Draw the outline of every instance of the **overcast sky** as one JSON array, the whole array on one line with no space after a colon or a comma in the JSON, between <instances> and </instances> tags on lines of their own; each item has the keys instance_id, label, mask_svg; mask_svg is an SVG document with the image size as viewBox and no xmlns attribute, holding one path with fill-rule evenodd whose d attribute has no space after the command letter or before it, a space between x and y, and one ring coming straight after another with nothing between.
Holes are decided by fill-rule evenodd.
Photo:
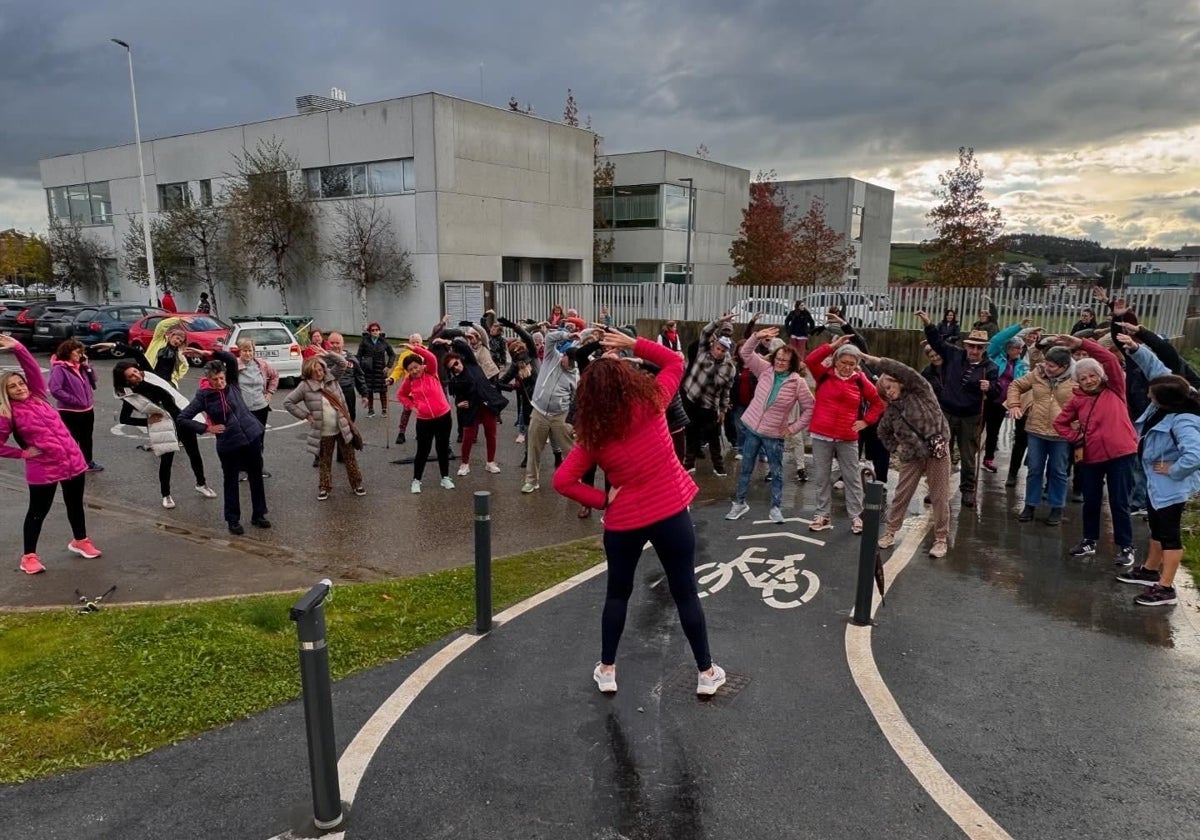
<instances>
[{"instance_id":1,"label":"overcast sky","mask_svg":"<svg viewBox=\"0 0 1200 840\"><path fill-rule=\"evenodd\" d=\"M938 173L953 165L959 145L975 146L990 198L1003 210L1007 232L1029 231L1094 238L1106 244L1200 244L1200 0L1006 0L860 0L853 2L671 0L396 3L379 0L233 2L8 0L0 3L0 90L4 91L4 124L0 136L0 227L45 228L45 204L37 173L38 159L133 140L125 53L107 40L116 36L133 43L143 138L177 134L294 113L294 97L341 87L352 101L367 102L433 90L503 106L512 94L544 116L560 117L568 86L611 152L664 148L691 153L703 142L714 160L792 178L853 175L896 189L895 241L921 239Z\"/></svg>"}]
</instances>

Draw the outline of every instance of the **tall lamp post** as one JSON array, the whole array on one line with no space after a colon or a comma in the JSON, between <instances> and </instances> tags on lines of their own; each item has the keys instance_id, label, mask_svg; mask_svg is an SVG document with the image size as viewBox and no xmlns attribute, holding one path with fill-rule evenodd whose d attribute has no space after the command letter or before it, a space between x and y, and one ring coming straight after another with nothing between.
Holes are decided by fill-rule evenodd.
<instances>
[{"instance_id":1,"label":"tall lamp post","mask_svg":"<svg viewBox=\"0 0 1200 840\"><path fill-rule=\"evenodd\" d=\"M151 237L151 228L148 213L147 195L138 114L132 57L132 49L128 43L120 39L112 38L112 42L124 48L127 52L134 123L136 152L138 160L140 193L143 231L145 248L147 276L151 298L151 305L157 306L159 302Z\"/></svg>"},{"instance_id":2,"label":"tall lamp post","mask_svg":"<svg viewBox=\"0 0 1200 840\"><path fill-rule=\"evenodd\" d=\"M688 184L688 197L689 203L687 221L685 258L685 287L684 320L689 320L689 315L691 288L693 282L691 254L693 222L694 194L694 179L690 177L677 179Z\"/></svg>"}]
</instances>

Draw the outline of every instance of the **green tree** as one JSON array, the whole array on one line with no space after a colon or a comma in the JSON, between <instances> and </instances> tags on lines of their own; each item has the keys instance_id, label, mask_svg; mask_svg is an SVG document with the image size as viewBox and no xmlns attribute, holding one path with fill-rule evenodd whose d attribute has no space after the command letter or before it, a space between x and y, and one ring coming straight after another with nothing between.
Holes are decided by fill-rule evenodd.
<instances>
[{"instance_id":1,"label":"green tree","mask_svg":"<svg viewBox=\"0 0 1200 840\"><path fill-rule=\"evenodd\" d=\"M51 222L49 242L52 265L54 286L68 291L73 299L78 289L85 289L97 295L106 288L105 260L112 258L110 249L85 234L79 222L65 222L57 219Z\"/></svg>"},{"instance_id":2,"label":"green tree","mask_svg":"<svg viewBox=\"0 0 1200 840\"><path fill-rule=\"evenodd\" d=\"M30 282L48 282L53 276L50 248L46 240L35 233L22 233L15 230L0 232L0 276L7 282L17 283L27 287Z\"/></svg>"},{"instance_id":3,"label":"green tree","mask_svg":"<svg viewBox=\"0 0 1200 840\"><path fill-rule=\"evenodd\" d=\"M922 267L937 284L950 286L983 287L992 285L996 265L1004 254L1000 234L1003 224L999 210L991 207L983 196L983 173L975 160L973 148L960 147L958 165L939 176L940 187L934 192L943 202L928 213L927 217L936 235L922 245L934 255Z\"/></svg>"},{"instance_id":4,"label":"green tree","mask_svg":"<svg viewBox=\"0 0 1200 840\"><path fill-rule=\"evenodd\" d=\"M150 227L157 282L160 293L179 289L190 282L191 256L185 245L179 239L167 216L157 214L151 217ZM146 262L143 227L140 214L130 214L130 224L121 243L121 262L125 276L141 287L149 287L149 281Z\"/></svg>"}]
</instances>

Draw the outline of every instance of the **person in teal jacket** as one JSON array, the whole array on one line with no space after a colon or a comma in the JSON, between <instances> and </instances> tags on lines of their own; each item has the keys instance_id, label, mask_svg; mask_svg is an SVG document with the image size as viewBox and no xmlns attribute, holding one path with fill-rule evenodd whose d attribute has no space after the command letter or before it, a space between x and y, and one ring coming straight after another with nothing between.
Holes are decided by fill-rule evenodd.
<instances>
[{"instance_id":1,"label":"person in teal jacket","mask_svg":"<svg viewBox=\"0 0 1200 840\"><path fill-rule=\"evenodd\" d=\"M1040 328L1024 328L1018 323L999 331L988 341L987 356L997 367L999 374L996 388L991 390L984 411L985 434L983 468L992 473L997 471L994 461L1001 427L1007 414L1005 403L1008 387L1011 382L1024 376L1029 370L1029 345L1040 336ZM1023 421L1018 421L1018 439L1014 445L1009 474L1014 487L1016 474L1020 467L1026 451L1026 441Z\"/></svg>"}]
</instances>

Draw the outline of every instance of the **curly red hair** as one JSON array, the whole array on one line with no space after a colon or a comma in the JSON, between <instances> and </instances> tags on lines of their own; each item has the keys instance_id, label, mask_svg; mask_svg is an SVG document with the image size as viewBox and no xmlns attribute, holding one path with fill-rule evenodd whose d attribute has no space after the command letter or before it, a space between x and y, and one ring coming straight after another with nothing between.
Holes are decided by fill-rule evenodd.
<instances>
[{"instance_id":1,"label":"curly red hair","mask_svg":"<svg viewBox=\"0 0 1200 840\"><path fill-rule=\"evenodd\" d=\"M576 398L575 434L581 445L594 452L610 442L623 439L630 432L633 425L647 413L660 413L666 408L661 400L655 379L631 363L609 358L601 358L588 365L579 383Z\"/></svg>"}]
</instances>

